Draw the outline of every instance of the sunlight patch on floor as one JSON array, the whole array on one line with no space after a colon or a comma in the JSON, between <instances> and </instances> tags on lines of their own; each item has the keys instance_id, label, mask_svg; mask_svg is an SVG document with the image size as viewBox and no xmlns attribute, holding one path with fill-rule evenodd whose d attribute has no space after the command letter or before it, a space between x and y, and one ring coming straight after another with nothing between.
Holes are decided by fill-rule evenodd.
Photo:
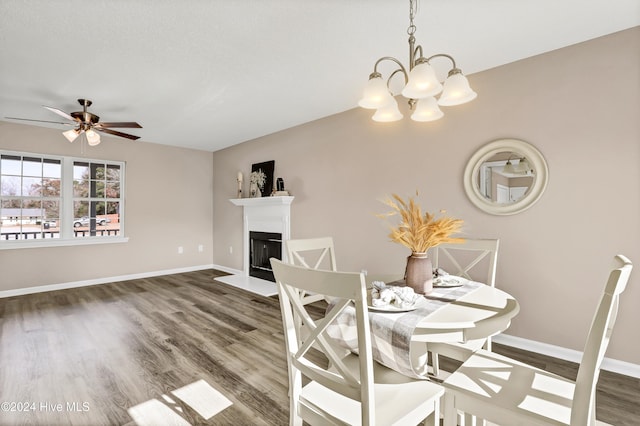
<instances>
[{"instance_id":1,"label":"sunlight patch on floor","mask_svg":"<svg viewBox=\"0 0 640 426\"><path fill-rule=\"evenodd\" d=\"M231 401L203 380L202 379L170 392L173 396L181 400L201 416L203 419L208 420L228 407L232 405ZM180 414L184 411L171 396L165 394L161 396L163 401L155 398L137 405L128 409L129 414L138 426L156 426L160 424L174 426L190 426L190 423L185 420Z\"/></svg>"},{"instance_id":2,"label":"sunlight patch on floor","mask_svg":"<svg viewBox=\"0 0 640 426\"><path fill-rule=\"evenodd\" d=\"M156 426L160 424L164 425L179 426L190 426L190 423L188 422L171 408L157 399L152 399L130 408L128 412L136 424L140 426Z\"/></svg>"},{"instance_id":3,"label":"sunlight patch on floor","mask_svg":"<svg viewBox=\"0 0 640 426\"><path fill-rule=\"evenodd\" d=\"M195 382L171 392L174 395L186 403L202 417L208 419L214 416L226 408L232 405L232 402L219 392L212 387L204 380L199 380Z\"/></svg>"}]
</instances>

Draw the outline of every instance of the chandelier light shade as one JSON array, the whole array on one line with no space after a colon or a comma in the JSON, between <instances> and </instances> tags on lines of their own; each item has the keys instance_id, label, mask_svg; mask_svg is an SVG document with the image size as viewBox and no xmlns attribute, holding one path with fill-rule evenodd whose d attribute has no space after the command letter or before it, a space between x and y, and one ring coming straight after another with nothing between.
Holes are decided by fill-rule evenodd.
<instances>
[{"instance_id":1,"label":"chandelier light shade","mask_svg":"<svg viewBox=\"0 0 640 426\"><path fill-rule=\"evenodd\" d=\"M412 120L422 122L435 121L442 117L444 114L439 108L437 100L433 96L427 98L421 99L418 101L411 117Z\"/></svg>"},{"instance_id":2,"label":"chandelier light shade","mask_svg":"<svg viewBox=\"0 0 640 426\"><path fill-rule=\"evenodd\" d=\"M414 20L417 9L417 0L410 0L410 16L408 29L410 54L408 67L404 66L398 59L391 57L383 57L377 60L374 66L374 70L370 75L362 97L358 104L362 107L377 110L372 118L374 121L387 122L402 120L403 116L399 110L393 94L388 87L395 75L403 75L405 85L401 93L408 101L410 109L414 111L411 115L411 120L423 122L437 120L444 115L438 106L452 106L464 104L476 98L477 94L472 90L467 79L456 65L454 58L447 54L436 54L426 58L423 55L423 50L420 45L416 45ZM440 82L430 61L437 58L447 59L453 64L444 82ZM397 67L385 81L377 68L379 64L386 61L394 62ZM439 100L434 97L440 95Z\"/></svg>"},{"instance_id":3,"label":"chandelier light shade","mask_svg":"<svg viewBox=\"0 0 640 426\"><path fill-rule=\"evenodd\" d=\"M403 96L410 99L420 99L428 97L432 97L440 93L443 88L442 84L438 81L435 71L431 65L427 62L421 62L414 67L409 74L408 82L402 91Z\"/></svg>"},{"instance_id":4,"label":"chandelier light shade","mask_svg":"<svg viewBox=\"0 0 640 426\"><path fill-rule=\"evenodd\" d=\"M527 173L531 170L531 166L526 158L522 157L524 158L521 158L518 164L515 168L516 172L521 173Z\"/></svg>"},{"instance_id":5,"label":"chandelier light shade","mask_svg":"<svg viewBox=\"0 0 640 426\"><path fill-rule=\"evenodd\" d=\"M511 160L508 160L503 169L503 173L513 174L517 173L516 172L515 166L511 163Z\"/></svg>"},{"instance_id":6,"label":"chandelier light shade","mask_svg":"<svg viewBox=\"0 0 640 426\"><path fill-rule=\"evenodd\" d=\"M377 109L385 106L393 101L393 97L389 91L386 84L382 78L382 76L378 74L378 76L369 79L364 91L363 98L359 101L359 105L364 108L373 109Z\"/></svg>"},{"instance_id":7,"label":"chandelier light shade","mask_svg":"<svg viewBox=\"0 0 640 426\"><path fill-rule=\"evenodd\" d=\"M477 94L472 90L466 77L462 74L460 70L456 69L449 73L449 76L445 82L441 97L438 102L441 106L454 106L469 102L477 97Z\"/></svg>"},{"instance_id":8,"label":"chandelier light shade","mask_svg":"<svg viewBox=\"0 0 640 426\"><path fill-rule=\"evenodd\" d=\"M374 121L381 122L391 122L401 120L403 116L399 109L397 101L391 96L391 100L385 105L377 109L375 113L372 118Z\"/></svg>"},{"instance_id":9,"label":"chandelier light shade","mask_svg":"<svg viewBox=\"0 0 640 426\"><path fill-rule=\"evenodd\" d=\"M528 160L524 157L518 157L511 155L508 159L504 167L503 166L502 172L507 174L522 175L529 175L532 168Z\"/></svg>"}]
</instances>

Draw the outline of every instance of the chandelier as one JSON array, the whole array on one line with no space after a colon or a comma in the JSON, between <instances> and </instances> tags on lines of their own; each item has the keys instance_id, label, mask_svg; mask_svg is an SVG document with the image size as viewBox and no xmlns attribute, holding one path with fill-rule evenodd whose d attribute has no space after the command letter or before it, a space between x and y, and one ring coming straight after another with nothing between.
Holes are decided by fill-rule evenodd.
<instances>
[{"instance_id":1,"label":"chandelier","mask_svg":"<svg viewBox=\"0 0 640 426\"><path fill-rule=\"evenodd\" d=\"M422 46L416 44L414 18L417 11L417 0L410 0L409 25L407 30L409 47L409 72L397 58L386 56L377 60L364 91L363 97L359 102L360 107L377 110L371 119L380 122L391 122L401 120L403 116L394 97L389 88L390 81L398 74L403 74L405 85L400 93L408 99L409 106L412 111L411 120L424 122L437 120L444 115L438 106L451 106L463 104L475 99L477 95L471 88L467 79L456 65L454 58L447 54L437 54L424 58ZM445 58L451 61L452 66L444 83L439 81L430 61L436 58ZM391 61L399 67L393 71L385 82L377 69L379 64L385 61ZM434 98L440 93L439 99Z\"/></svg>"}]
</instances>

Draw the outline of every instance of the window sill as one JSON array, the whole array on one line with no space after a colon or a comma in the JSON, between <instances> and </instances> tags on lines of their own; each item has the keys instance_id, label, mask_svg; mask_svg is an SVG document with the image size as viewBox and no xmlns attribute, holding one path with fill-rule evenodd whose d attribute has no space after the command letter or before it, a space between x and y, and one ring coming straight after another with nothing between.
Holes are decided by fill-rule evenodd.
<instances>
[{"instance_id":1,"label":"window sill","mask_svg":"<svg viewBox=\"0 0 640 426\"><path fill-rule=\"evenodd\" d=\"M128 242L128 237L113 236L111 237L91 237L67 239L62 239L58 238L52 239L42 239L10 241L0 241L0 250L14 249L35 248L50 247L71 246L92 245L99 244L122 243Z\"/></svg>"}]
</instances>

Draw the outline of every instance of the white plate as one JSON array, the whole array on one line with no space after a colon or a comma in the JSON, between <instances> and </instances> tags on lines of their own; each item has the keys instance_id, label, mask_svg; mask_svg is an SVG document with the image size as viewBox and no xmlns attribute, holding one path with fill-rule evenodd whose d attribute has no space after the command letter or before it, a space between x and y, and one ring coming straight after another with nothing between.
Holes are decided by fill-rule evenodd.
<instances>
[{"instance_id":1,"label":"white plate","mask_svg":"<svg viewBox=\"0 0 640 426\"><path fill-rule=\"evenodd\" d=\"M414 306L407 308L401 308L390 305L386 306L368 306L368 309L371 311L383 312L388 313L395 313L408 312L413 311L417 309L417 305L416 307L414 303Z\"/></svg>"},{"instance_id":2,"label":"white plate","mask_svg":"<svg viewBox=\"0 0 640 426\"><path fill-rule=\"evenodd\" d=\"M433 284L433 288L447 288L460 287L464 285L468 280L464 278L450 275L451 276L446 276L435 278Z\"/></svg>"}]
</instances>

